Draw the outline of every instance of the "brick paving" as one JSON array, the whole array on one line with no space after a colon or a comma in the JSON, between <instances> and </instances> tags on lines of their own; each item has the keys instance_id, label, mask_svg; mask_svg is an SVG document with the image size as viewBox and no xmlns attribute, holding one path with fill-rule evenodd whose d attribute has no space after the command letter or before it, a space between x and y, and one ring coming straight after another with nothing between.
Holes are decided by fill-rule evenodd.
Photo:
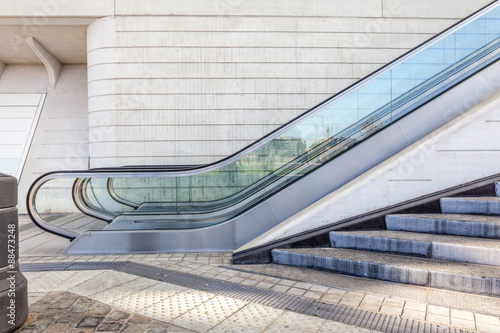
<instances>
[{"instance_id":1,"label":"brick paving","mask_svg":"<svg viewBox=\"0 0 500 333\"><path fill-rule=\"evenodd\" d=\"M173 332L194 332L171 324L165 323L140 315L114 308L108 305L83 296L68 292L53 292L46 295L39 300L30 305L30 313L28 318L22 327L17 330L16 333L84 333L97 332L150 333Z\"/></svg>"}]
</instances>

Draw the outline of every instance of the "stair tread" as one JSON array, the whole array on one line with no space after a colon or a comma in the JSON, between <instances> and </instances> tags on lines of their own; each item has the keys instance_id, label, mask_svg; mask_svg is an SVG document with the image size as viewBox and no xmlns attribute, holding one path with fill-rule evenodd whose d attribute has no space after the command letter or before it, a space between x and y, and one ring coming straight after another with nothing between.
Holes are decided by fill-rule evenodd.
<instances>
[{"instance_id":1,"label":"stair tread","mask_svg":"<svg viewBox=\"0 0 500 333\"><path fill-rule=\"evenodd\" d=\"M500 224L500 216L484 215L464 214L460 214L444 213L446 214L438 213L426 213L424 214L395 214L387 215L388 217L395 216L400 217L419 218L423 219L446 220L450 220L467 222L478 223L487 223Z\"/></svg>"},{"instance_id":2,"label":"stair tread","mask_svg":"<svg viewBox=\"0 0 500 333\"><path fill-rule=\"evenodd\" d=\"M395 239L420 241L425 242L456 244L469 247L480 247L492 249L500 249L500 240L496 239L492 239L471 237L448 235L423 233L388 230L374 230L372 231L334 231L329 234L350 234L360 236Z\"/></svg>"},{"instance_id":3,"label":"stair tread","mask_svg":"<svg viewBox=\"0 0 500 333\"><path fill-rule=\"evenodd\" d=\"M416 257L355 250L335 248L297 248L295 249L275 249L274 251L288 252L314 256L318 256L365 262L369 262L381 265L387 265L404 268L405 267L430 271L438 271L465 275L487 277L496 279L500 279L500 270L497 266L492 266L449 261Z\"/></svg>"}]
</instances>

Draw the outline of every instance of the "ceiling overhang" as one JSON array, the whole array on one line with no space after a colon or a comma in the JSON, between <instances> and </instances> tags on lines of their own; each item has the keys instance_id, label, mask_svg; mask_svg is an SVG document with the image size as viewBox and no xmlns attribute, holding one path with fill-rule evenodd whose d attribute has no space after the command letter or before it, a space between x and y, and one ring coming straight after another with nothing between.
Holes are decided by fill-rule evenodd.
<instances>
[{"instance_id":1,"label":"ceiling overhang","mask_svg":"<svg viewBox=\"0 0 500 333\"><path fill-rule=\"evenodd\" d=\"M87 27L95 18L53 18L41 17L37 18L9 17L0 17L0 61L7 65L42 65L42 62L30 46L26 41L26 37L34 37L51 54L63 64L85 64L87 61L87 48L86 31Z\"/></svg>"}]
</instances>

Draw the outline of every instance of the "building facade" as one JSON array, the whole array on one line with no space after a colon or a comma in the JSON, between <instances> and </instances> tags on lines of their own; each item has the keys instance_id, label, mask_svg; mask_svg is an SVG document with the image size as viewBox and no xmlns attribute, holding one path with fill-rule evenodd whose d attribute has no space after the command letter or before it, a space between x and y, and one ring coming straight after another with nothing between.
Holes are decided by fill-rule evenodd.
<instances>
[{"instance_id":1,"label":"building facade","mask_svg":"<svg viewBox=\"0 0 500 333\"><path fill-rule=\"evenodd\" d=\"M486 0L449 2L444 0L405 1L399 0L311 1L171 0L167 1L97 0L78 2L65 0L23 1L6 0L2 5L0 20L0 169L19 178L21 203L31 183L41 174L56 170L70 170L131 165L160 165L209 163L233 153L401 55L490 2Z\"/></svg>"}]
</instances>

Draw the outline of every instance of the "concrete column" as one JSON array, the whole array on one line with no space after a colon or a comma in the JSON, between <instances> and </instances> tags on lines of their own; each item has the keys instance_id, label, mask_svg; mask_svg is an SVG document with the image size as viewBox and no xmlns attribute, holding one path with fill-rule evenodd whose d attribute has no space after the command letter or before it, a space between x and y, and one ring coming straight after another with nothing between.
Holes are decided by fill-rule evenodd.
<instances>
[{"instance_id":1,"label":"concrete column","mask_svg":"<svg viewBox=\"0 0 500 333\"><path fill-rule=\"evenodd\" d=\"M119 166L120 162L117 159L118 144L115 133L117 122L119 115L117 98L120 96L115 93L107 94L104 92L109 91L115 92L117 76L115 58L116 34L114 17L105 17L95 21L87 28L88 68L88 77L89 89L88 93L89 101L88 109L89 115L89 147L90 167L111 166ZM96 83L100 85L100 89L93 89Z\"/></svg>"},{"instance_id":2,"label":"concrete column","mask_svg":"<svg viewBox=\"0 0 500 333\"><path fill-rule=\"evenodd\" d=\"M17 180L13 177L4 174L0 174L0 333L11 332L22 325L28 316L28 307L27 280L21 272L19 268L19 240L17 204Z\"/></svg>"}]
</instances>

